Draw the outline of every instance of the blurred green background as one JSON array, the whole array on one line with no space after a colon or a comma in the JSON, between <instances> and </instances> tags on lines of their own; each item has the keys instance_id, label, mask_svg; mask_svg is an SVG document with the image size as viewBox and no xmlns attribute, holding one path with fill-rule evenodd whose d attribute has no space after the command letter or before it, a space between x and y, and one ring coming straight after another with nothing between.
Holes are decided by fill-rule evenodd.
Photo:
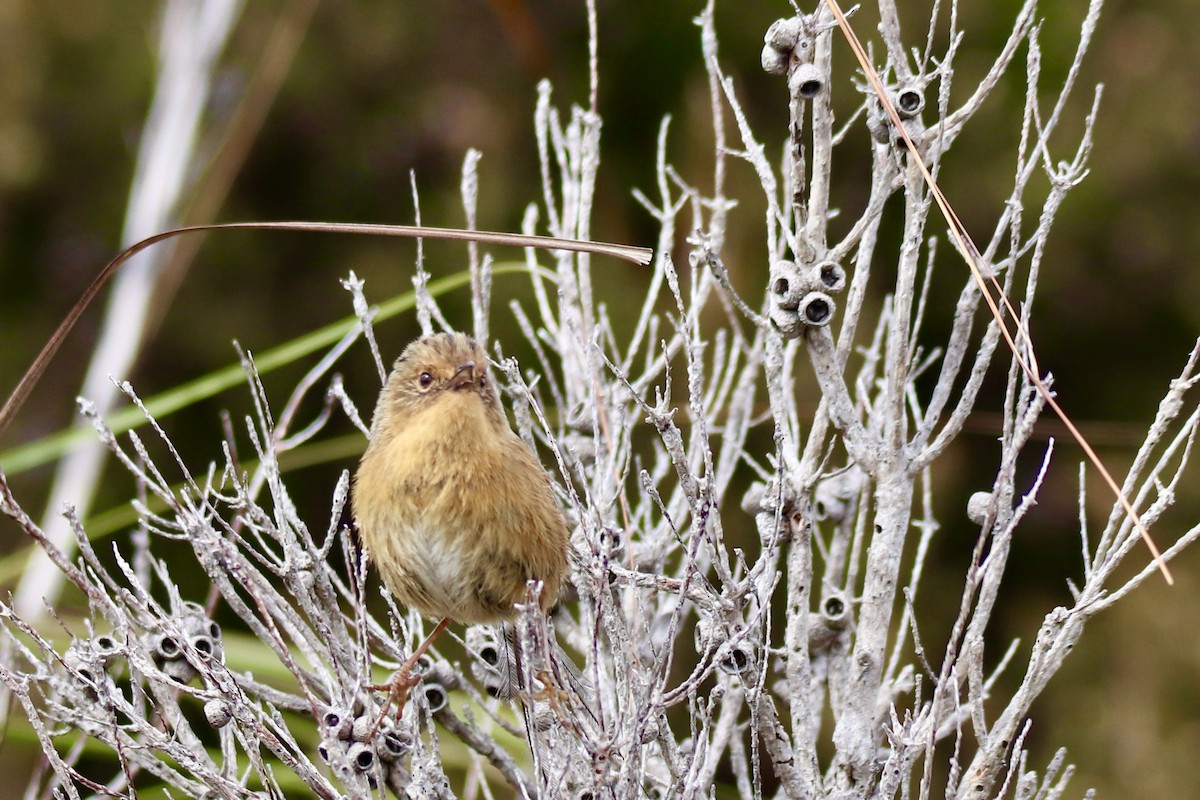
<instances>
[{"instance_id":1,"label":"blurred green background","mask_svg":"<svg viewBox=\"0 0 1200 800\"><path fill-rule=\"evenodd\" d=\"M416 170L425 224L460 226L459 175L467 148L482 150L479 227L516 231L526 204L539 198L532 119L538 79L551 79L557 106L586 102L587 28L583 4L561 0L444 0L422 3L322 3L219 217L222 221L295 219L411 223L410 170ZM1053 157L1070 158L1096 82L1106 84L1088 180L1071 194L1052 235L1033 319L1040 363L1054 374L1060 398L1117 473L1128 462L1170 379L1177 374L1200 329L1200 272L1192 266L1200 241L1200 54L1194 2L1108 3ZM153 86L158 4L144 0L1 0L0 19L0 389L5 395L94 274L115 253L139 134ZM1106 797L1200 796L1194 753L1200 750L1200 627L1195 617L1199 556L1190 552L1176 563L1174 590L1155 579L1096 622L1034 711L1031 766L1040 769L1060 744L1078 766L1072 796L1093 785ZM375 302L409 288L415 247L407 242L303 234L223 233L208 237L131 379L145 397L232 362L232 339L258 352L347 315L351 306L336 280L355 269ZM601 0L599 11L603 153L594 235L600 239L652 245L655 228L628 191L653 188L654 145L662 115L672 114L670 158L688 179L710 186L711 132L695 17L701 2ZM1076 494L1078 449L1060 438L1051 476L1018 540L992 647L1020 635L1023 661L1042 613L1069 600L1064 578L1079 577ZM962 503L995 475L998 381L963 438L934 466L936 508L942 525L924 592L925 647L941 650L972 540ZM1020 66L961 138L941 174L943 186L977 240L986 240L1011 186L1024 69ZM778 153L786 125L785 89L757 67L763 31L791 7L781 0L727 0L716 7L722 58L769 153ZM75 397L100 317L99 302L78 327L0 447L0 451L71 424ZM733 164L729 194L738 198L725 257L741 290L756 298L765 279L759 192L748 166ZM259 0L246 9L227 51L212 109L214 121L228 118L285 3ZM1015 2L964 2L958 92L989 63L1010 30ZM219 455L219 410L248 411L246 393L237 389L167 425L196 469ZM1042 29L1046 109L1074 51L1082 4L1054 3ZM927 340L945 326L963 278L959 261L943 245ZM1156 536L1162 545L1200 519L1195 468ZM606 260L595 267L602 297L626 298L643 283L639 268ZM869 169L865 150L859 166L842 154L834 196L856 214ZM18 498L38 517L51 469L44 467L14 477ZM434 277L464 269L464 246L432 242L425 250ZM338 471L354 461L305 469L316 490L309 511L318 520ZM410 315L378 330L387 360L418 331ZM376 380L367 360L357 356L345 366L352 396L370 397ZM102 512L129 496L129 480L113 474L95 508ZM1110 504L1100 483L1092 481L1090 519L1098 527ZM923 42L925 4L905 10L911 43ZM460 291L444 300L452 323L467 325L467 296ZM840 104L848 111L846 47L838 40ZM0 555L24 543L18 530L0 522ZM306 366L298 365L270 380L279 398ZM496 325L505 330L506 282L496 286ZM0 763L11 765L29 756L10 742L0 752ZM854 22L868 40L874 23L866 10ZM19 795L20 781L0 786L0 798Z\"/></svg>"}]
</instances>

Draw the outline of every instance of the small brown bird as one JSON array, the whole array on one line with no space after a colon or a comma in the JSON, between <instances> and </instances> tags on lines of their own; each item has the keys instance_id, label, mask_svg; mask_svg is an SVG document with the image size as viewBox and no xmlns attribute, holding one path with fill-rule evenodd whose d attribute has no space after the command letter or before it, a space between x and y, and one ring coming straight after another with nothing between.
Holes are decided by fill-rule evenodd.
<instances>
[{"instance_id":1,"label":"small brown bird","mask_svg":"<svg viewBox=\"0 0 1200 800\"><path fill-rule=\"evenodd\" d=\"M568 564L569 530L540 462L510 426L488 375L486 354L472 338L456 333L425 336L405 347L383 389L375 409L368 445L355 478L352 508L365 547L386 585L402 604L440 622L386 687L402 709L409 690L420 680L411 674L417 660L451 622L486 623L509 621L517 615L513 604L525 601L527 580L542 581L541 606L547 611L556 601Z\"/></svg>"}]
</instances>

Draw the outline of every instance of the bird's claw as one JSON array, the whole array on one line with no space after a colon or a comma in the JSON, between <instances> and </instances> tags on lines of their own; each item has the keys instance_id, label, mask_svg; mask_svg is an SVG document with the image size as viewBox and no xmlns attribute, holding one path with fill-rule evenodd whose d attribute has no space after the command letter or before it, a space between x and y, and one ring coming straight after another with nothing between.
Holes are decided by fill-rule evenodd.
<instances>
[{"instance_id":1,"label":"bird's claw","mask_svg":"<svg viewBox=\"0 0 1200 800\"><path fill-rule=\"evenodd\" d=\"M405 663L386 684L368 685L363 687L370 691L386 692L383 707L378 718L370 730L367 739L372 739L386 717L393 701L396 705L395 718L397 725L400 721L410 693L421 682L421 674L413 671L409 665Z\"/></svg>"}]
</instances>

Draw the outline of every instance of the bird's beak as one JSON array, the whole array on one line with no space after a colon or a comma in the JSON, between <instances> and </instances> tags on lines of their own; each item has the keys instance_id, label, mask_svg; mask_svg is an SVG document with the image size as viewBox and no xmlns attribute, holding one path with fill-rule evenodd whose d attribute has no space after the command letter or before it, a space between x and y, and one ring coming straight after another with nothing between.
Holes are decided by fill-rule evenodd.
<instances>
[{"instance_id":1,"label":"bird's beak","mask_svg":"<svg viewBox=\"0 0 1200 800\"><path fill-rule=\"evenodd\" d=\"M476 380L476 364L472 361L468 361L458 367L456 371L448 382L448 388L453 390L474 384Z\"/></svg>"}]
</instances>

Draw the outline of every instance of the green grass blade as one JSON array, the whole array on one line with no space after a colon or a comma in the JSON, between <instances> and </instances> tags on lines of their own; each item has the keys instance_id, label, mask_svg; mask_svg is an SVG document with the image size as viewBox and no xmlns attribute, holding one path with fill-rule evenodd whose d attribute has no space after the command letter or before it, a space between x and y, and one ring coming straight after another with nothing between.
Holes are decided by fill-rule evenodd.
<instances>
[{"instance_id":1,"label":"green grass blade","mask_svg":"<svg viewBox=\"0 0 1200 800\"><path fill-rule=\"evenodd\" d=\"M163 417L197 402L214 396L245 381L245 374L240 364L233 364L175 388L163 392L144 401L150 413L156 417ZM94 435L90 426L75 426L0 453L0 464L6 474L11 476L61 457ZM261 375L334 344L359 323L357 317L350 316L255 356L255 364ZM129 406L114 412L106 418L107 424L117 435L145 424L145 418L137 407ZM381 304L375 322L382 321L414 308L416 300L415 292L407 292ZM462 272L429 282L428 288L431 295L437 296L469 283L469 273ZM516 271L515 267L494 269L494 274Z\"/></svg>"}]
</instances>

